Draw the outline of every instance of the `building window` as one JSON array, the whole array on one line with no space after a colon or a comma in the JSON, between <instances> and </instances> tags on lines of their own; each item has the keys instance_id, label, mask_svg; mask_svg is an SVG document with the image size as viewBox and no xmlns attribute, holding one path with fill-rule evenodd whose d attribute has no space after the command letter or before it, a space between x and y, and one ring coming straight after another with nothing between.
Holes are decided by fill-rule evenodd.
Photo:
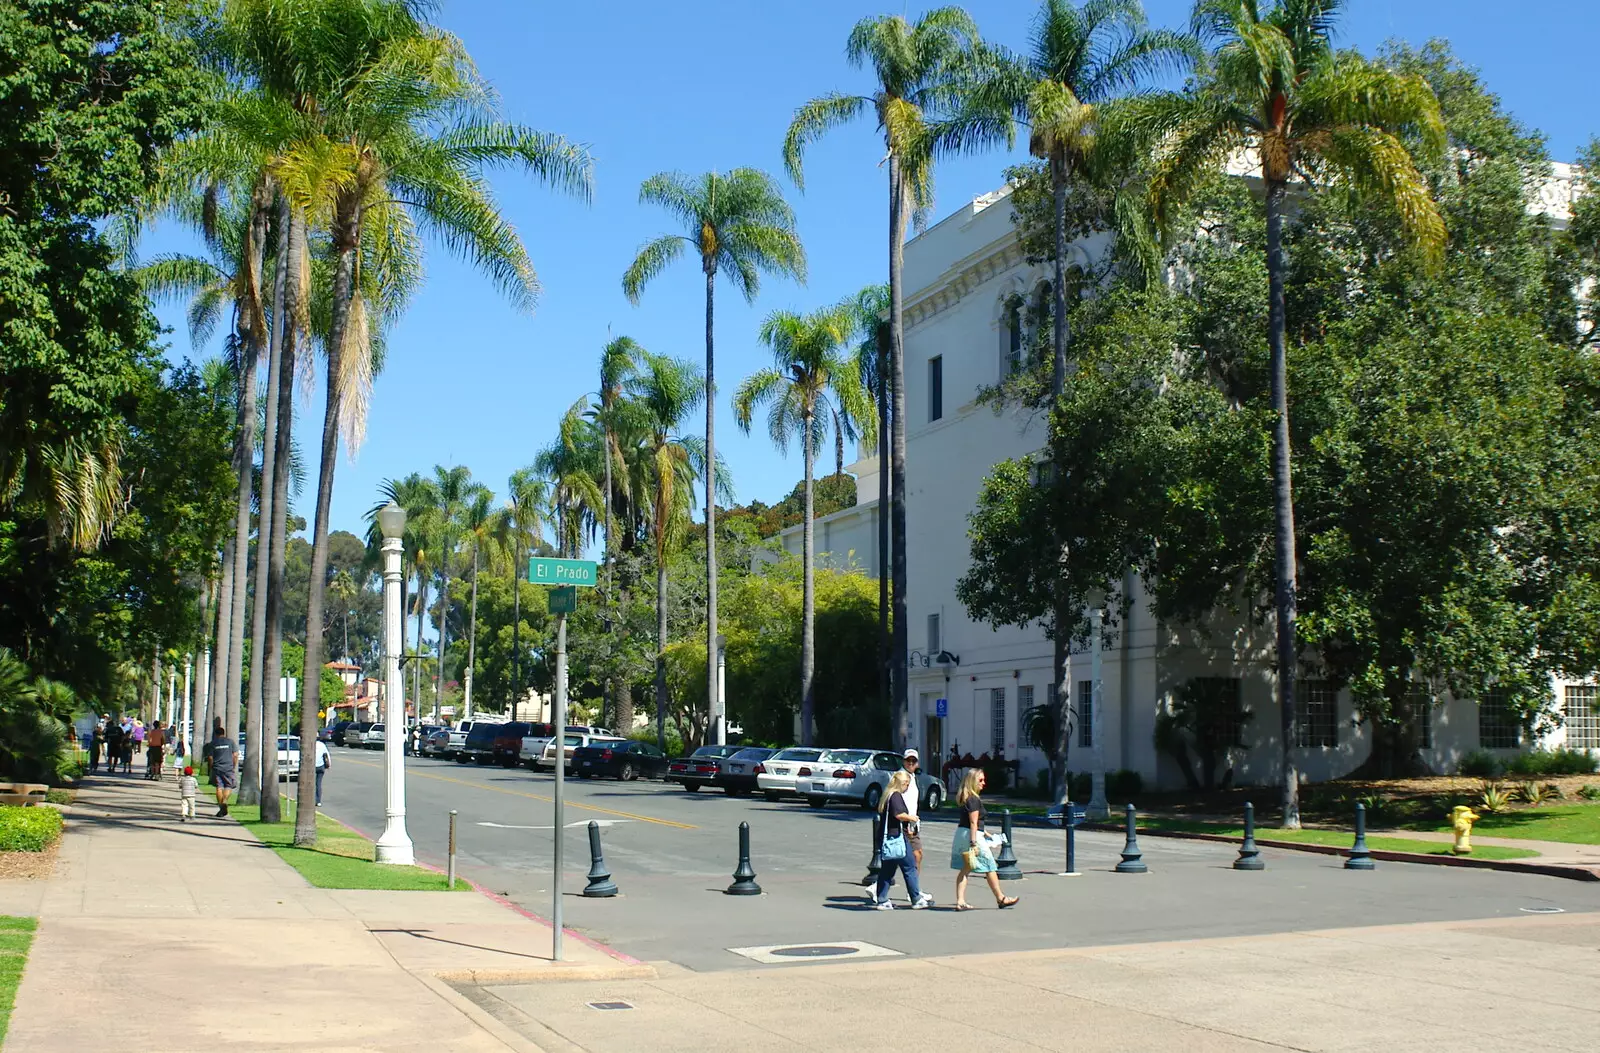
<instances>
[{"instance_id":1,"label":"building window","mask_svg":"<svg viewBox=\"0 0 1600 1053\"><path fill-rule=\"evenodd\" d=\"M1600 750L1600 687L1590 684L1566 685L1564 695L1564 719L1567 749Z\"/></svg>"},{"instance_id":2,"label":"building window","mask_svg":"<svg viewBox=\"0 0 1600 1053\"><path fill-rule=\"evenodd\" d=\"M1498 688L1487 692L1479 702L1478 715L1480 747L1491 749L1502 749L1517 748L1520 744L1520 727L1509 706L1507 692Z\"/></svg>"},{"instance_id":3,"label":"building window","mask_svg":"<svg viewBox=\"0 0 1600 1053\"><path fill-rule=\"evenodd\" d=\"M1033 481L1036 486L1044 487L1054 484L1056 477L1056 469L1052 459L1043 459L1034 462L1033 471Z\"/></svg>"},{"instance_id":4,"label":"building window","mask_svg":"<svg viewBox=\"0 0 1600 1053\"><path fill-rule=\"evenodd\" d=\"M1415 684L1408 690L1413 736L1419 749L1434 749L1432 716L1434 701L1431 692L1423 684Z\"/></svg>"},{"instance_id":5,"label":"building window","mask_svg":"<svg viewBox=\"0 0 1600 1053\"><path fill-rule=\"evenodd\" d=\"M1079 746L1083 748L1090 748L1094 745L1093 738L1093 719L1094 689L1092 680L1079 680L1078 685L1077 717Z\"/></svg>"},{"instance_id":6,"label":"building window","mask_svg":"<svg viewBox=\"0 0 1600 1053\"><path fill-rule=\"evenodd\" d=\"M1297 745L1302 748L1337 747L1337 692L1331 681L1315 679L1299 680L1296 687L1298 708Z\"/></svg>"},{"instance_id":7,"label":"building window","mask_svg":"<svg viewBox=\"0 0 1600 1053\"><path fill-rule=\"evenodd\" d=\"M935 356L929 360L929 421L933 422L942 419L943 413L943 395L942 356Z\"/></svg>"},{"instance_id":8,"label":"building window","mask_svg":"<svg viewBox=\"0 0 1600 1053\"><path fill-rule=\"evenodd\" d=\"M1018 372L1023 368L1025 340L1023 324L1023 304L1020 297L1014 296L1009 299L1004 315L1004 329L1002 335L1002 380Z\"/></svg>"},{"instance_id":9,"label":"building window","mask_svg":"<svg viewBox=\"0 0 1600 1053\"><path fill-rule=\"evenodd\" d=\"M997 758L1004 757L1006 733L1006 689L994 687L991 691L991 756Z\"/></svg>"},{"instance_id":10,"label":"building window","mask_svg":"<svg viewBox=\"0 0 1600 1053\"><path fill-rule=\"evenodd\" d=\"M936 658L941 651L940 618L940 613L932 613L927 616L927 651L931 658Z\"/></svg>"}]
</instances>

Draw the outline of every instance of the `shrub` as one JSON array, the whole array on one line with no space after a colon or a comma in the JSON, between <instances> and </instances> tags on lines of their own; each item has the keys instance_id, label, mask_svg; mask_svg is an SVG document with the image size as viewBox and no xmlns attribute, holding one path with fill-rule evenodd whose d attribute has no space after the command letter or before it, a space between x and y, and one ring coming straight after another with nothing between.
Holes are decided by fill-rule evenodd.
<instances>
[{"instance_id":1,"label":"shrub","mask_svg":"<svg viewBox=\"0 0 1600 1053\"><path fill-rule=\"evenodd\" d=\"M1487 814L1505 811L1509 806L1512 800L1512 791L1501 783L1486 781L1482 786L1478 804L1479 810Z\"/></svg>"},{"instance_id":2,"label":"shrub","mask_svg":"<svg viewBox=\"0 0 1600 1053\"><path fill-rule=\"evenodd\" d=\"M1577 792L1577 796L1584 800L1589 801L1600 800L1600 787L1585 784Z\"/></svg>"},{"instance_id":3,"label":"shrub","mask_svg":"<svg viewBox=\"0 0 1600 1053\"><path fill-rule=\"evenodd\" d=\"M1600 771L1600 759L1586 751L1561 748L1554 750L1534 750L1518 754L1507 763L1506 770L1516 775L1549 776L1590 774Z\"/></svg>"},{"instance_id":4,"label":"shrub","mask_svg":"<svg viewBox=\"0 0 1600 1053\"><path fill-rule=\"evenodd\" d=\"M1463 775L1491 779L1502 773L1502 765L1498 758L1486 751L1479 749L1464 755L1458 765L1458 774Z\"/></svg>"},{"instance_id":5,"label":"shrub","mask_svg":"<svg viewBox=\"0 0 1600 1053\"><path fill-rule=\"evenodd\" d=\"M1388 798L1380 794L1369 794L1357 798L1356 802L1364 806L1368 823L1386 820L1390 817L1392 806Z\"/></svg>"},{"instance_id":6,"label":"shrub","mask_svg":"<svg viewBox=\"0 0 1600 1053\"><path fill-rule=\"evenodd\" d=\"M1553 784L1540 785L1530 780L1519 784L1516 791L1518 799L1532 806L1537 806L1559 795L1559 789Z\"/></svg>"},{"instance_id":7,"label":"shrub","mask_svg":"<svg viewBox=\"0 0 1600 1053\"><path fill-rule=\"evenodd\" d=\"M1139 772L1127 769L1120 769L1106 774L1106 792L1109 802L1127 803L1142 793L1142 777Z\"/></svg>"},{"instance_id":8,"label":"shrub","mask_svg":"<svg viewBox=\"0 0 1600 1053\"><path fill-rule=\"evenodd\" d=\"M0 852L42 852L55 842L62 832L64 822L61 812L54 808L39 806L0 806Z\"/></svg>"}]
</instances>

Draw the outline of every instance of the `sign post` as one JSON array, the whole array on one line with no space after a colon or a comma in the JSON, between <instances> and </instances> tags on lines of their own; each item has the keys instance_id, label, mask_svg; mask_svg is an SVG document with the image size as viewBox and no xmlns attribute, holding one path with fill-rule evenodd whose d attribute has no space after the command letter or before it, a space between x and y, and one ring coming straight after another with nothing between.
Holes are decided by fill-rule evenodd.
<instances>
[{"instance_id":1,"label":"sign post","mask_svg":"<svg viewBox=\"0 0 1600 1053\"><path fill-rule=\"evenodd\" d=\"M555 756L555 786L553 810L553 851L552 960L562 961L563 916L562 887L564 820L565 729L567 721L567 689L566 628L567 614L576 611L576 587L594 587L597 583L597 563L586 560L540 557L529 559L529 582L553 587L548 594L549 611L556 616L554 728Z\"/></svg>"}]
</instances>

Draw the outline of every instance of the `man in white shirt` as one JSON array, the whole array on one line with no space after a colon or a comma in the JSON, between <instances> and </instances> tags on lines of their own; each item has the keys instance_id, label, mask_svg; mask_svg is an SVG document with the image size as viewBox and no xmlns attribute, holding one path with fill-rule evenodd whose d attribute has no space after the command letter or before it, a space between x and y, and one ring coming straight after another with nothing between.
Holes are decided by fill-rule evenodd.
<instances>
[{"instance_id":1,"label":"man in white shirt","mask_svg":"<svg viewBox=\"0 0 1600 1053\"><path fill-rule=\"evenodd\" d=\"M315 801L316 807L320 808L322 803L322 787L324 775L331 763L331 756L324 742L319 739L315 742L314 758L315 772Z\"/></svg>"}]
</instances>

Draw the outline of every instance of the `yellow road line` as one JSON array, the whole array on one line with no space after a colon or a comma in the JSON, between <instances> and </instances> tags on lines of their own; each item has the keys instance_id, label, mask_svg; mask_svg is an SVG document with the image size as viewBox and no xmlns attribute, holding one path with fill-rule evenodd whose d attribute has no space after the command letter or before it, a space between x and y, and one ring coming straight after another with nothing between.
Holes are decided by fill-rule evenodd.
<instances>
[{"instance_id":1,"label":"yellow road line","mask_svg":"<svg viewBox=\"0 0 1600 1053\"><path fill-rule=\"evenodd\" d=\"M409 776L433 779L478 789L553 803L553 798L542 795L507 789L430 773L408 768ZM697 826L578 802L569 799L564 802L566 806L593 811L605 814L687 830L699 829ZM381 770L384 765L348 759L343 762Z\"/></svg>"}]
</instances>

